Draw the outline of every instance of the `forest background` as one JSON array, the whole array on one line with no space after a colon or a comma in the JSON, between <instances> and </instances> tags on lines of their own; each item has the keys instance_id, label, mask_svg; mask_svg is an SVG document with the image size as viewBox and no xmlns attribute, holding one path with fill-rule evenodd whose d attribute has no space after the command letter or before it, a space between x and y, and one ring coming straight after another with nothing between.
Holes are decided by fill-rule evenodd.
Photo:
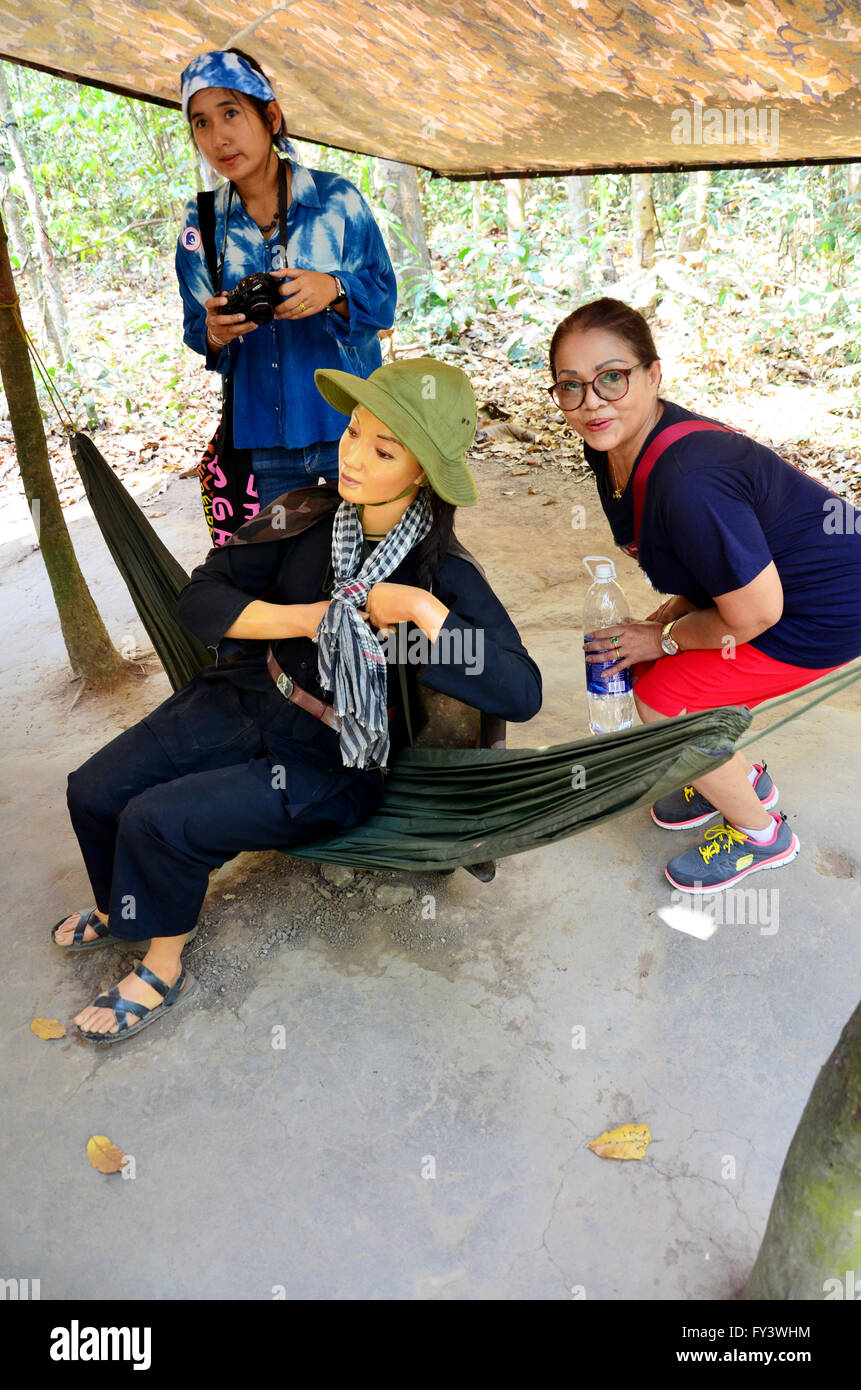
<instances>
[{"instance_id":1,"label":"forest background","mask_svg":"<svg viewBox=\"0 0 861 1390\"><path fill-rule=\"evenodd\" d=\"M859 505L861 494L861 164L456 183L402 165L296 142L307 166L341 171L359 186L380 222L399 272L400 306L387 352L434 355L465 367L474 382L483 413L477 447L494 457L494 474L511 478L497 495L536 507L550 505L554 474L585 472L581 447L547 400L547 348L555 323L579 303L608 293L642 309L651 318L663 363L665 396L745 430ZM192 473L219 415L217 380L181 342L182 312L172 264L185 201L207 181L179 113L0 63L0 195L24 318L68 407L153 518L158 496L178 473ZM821 1297L822 1276L857 1264L845 1212L857 1211L857 1085L861 1012L859 1005L820 1076L793 1142L748 1297ZM33 446L29 496L45 504L40 544L58 607L74 678L134 673L134 648L119 658L54 523ZM84 493L46 393L39 385L51 465L63 506L79 501ZM24 498L5 398L0 398L0 503ZM52 723L41 675L39 701L13 671L7 703L29 737L37 713ZM97 700L87 715L82 704L73 736L89 744L106 719ZM107 721L139 707L140 690L119 694ZM830 850L826 875L852 877L849 857ZM819 1164L818 1184L835 1196L810 1210L811 1173ZM67 728L58 757L69 758Z\"/></svg>"},{"instance_id":2,"label":"forest background","mask_svg":"<svg viewBox=\"0 0 861 1390\"><path fill-rule=\"evenodd\" d=\"M306 166L340 171L355 183L374 209L398 270L400 291L395 331L385 350L401 355L425 353L458 363L471 375L483 412L478 447L496 456L503 471L527 480L533 469L583 471L582 447L547 400L547 347L555 324L582 301L609 293L647 312L662 356L666 396L748 431L858 504L861 498L861 164L516 180L454 182L387 161L296 142ZM172 264L184 203L209 181L178 112L0 63L0 196L24 318L77 422L90 431L119 475L152 501L175 473L193 468L218 419L218 383L182 341L182 310ZM52 407L41 393L51 462L63 506L84 495ZM0 398L0 493L22 492L5 400Z\"/></svg>"}]
</instances>

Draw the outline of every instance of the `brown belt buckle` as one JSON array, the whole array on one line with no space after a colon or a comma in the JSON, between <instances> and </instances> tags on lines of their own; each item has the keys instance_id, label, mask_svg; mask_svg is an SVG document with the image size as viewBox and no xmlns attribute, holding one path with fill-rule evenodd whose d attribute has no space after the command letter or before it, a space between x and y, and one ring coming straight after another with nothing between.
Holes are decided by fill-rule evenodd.
<instances>
[{"instance_id":1,"label":"brown belt buckle","mask_svg":"<svg viewBox=\"0 0 861 1390\"><path fill-rule=\"evenodd\" d=\"M294 686L294 682L292 677L282 671L277 678L276 685L280 692L286 699L290 699Z\"/></svg>"}]
</instances>

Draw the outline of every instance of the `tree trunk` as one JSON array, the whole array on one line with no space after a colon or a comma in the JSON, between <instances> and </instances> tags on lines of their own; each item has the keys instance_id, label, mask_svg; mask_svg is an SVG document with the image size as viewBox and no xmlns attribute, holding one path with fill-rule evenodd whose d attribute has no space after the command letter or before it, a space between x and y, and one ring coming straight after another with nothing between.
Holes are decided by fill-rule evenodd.
<instances>
[{"instance_id":1,"label":"tree trunk","mask_svg":"<svg viewBox=\"0 0 861 1390\"><path fill-rule=\"evenodd\" d=\"M846 165L847 171L847 191L850 197L856 197L861 198L861 163Z\"/></svg>"},{"instance_id":2,"label":"tree trunk","mask_svg":"<svg viewBox=\"0 0 861 1390\"><path fill-rule=\"evenodd\" d=\"M631 174L631 190L633 233L633 251L635 263L642 269L650 268L654 258L656 233L653 194L653 176L649 173Z\"/></svg>"},{"instance_id":3,"label":"tree trunk","mask_svg":"<svg viewBox=\"0 0 861 1390\"><path fill-rule=\"evenodd\" d=\"M713 171L706 169L691 172L688 177L688 196L679 232L677 254L699 249L705 241L707 230L707 213L708 195Z\"/></svg>"},{"instance_id":4,"label":"tree trunk","mask_svg":"<svg viewBox=\"0 0 861 1390\"><path fill-rule=\"evenodd\" d=\"M505 191L508 244L511 249L516 250L520 247L520 235L525 225L525 220L523 196L523 180L514 178L503 178L501 182Z\"/></svg>"},{"instance_id":5,"label":"tree trunk","mask_svg":"<svg viewBox=\"0 0 861 1390\"><path fill-rule=\"evenodd\" d=\"M22 226L15 195L9 183L8 170L5 160L0 151L0 204L3 208L8 225L11 242L30 292L31 299L39 315L42 331L43 342L50 344L58 359L62 361L61 345L57 337L55 326L46 305L40 273Z\"/></svg>"},{"instance_id":6,"label":"tree trunk","mask_svg":"<svg viewBox=\"0 0 861 1390\"><path fill-rule=\"evenodd\" d=\"M399 286L414 282L415 278L430 267L430 257L427 244L417 176L414 166L380 158L377 162L377 171L383 202L396 224L395 235L389 247Z\"/></svg>"},{"instance_id":7,"label":"tree trunk","mask_svg":"<svg viewBox=\"0 0 861 1390\"><path fill-rule=\"evenodd\" d=\"M762 1245L744 1293L744 1299L786 1300L861 1299L861 1006L860 1002L817 1078L784 1161Z\"/></svg>"},{"instance_id":8,"label":"tree trunk","mask_svg":"<svg viewBox=\"0 0 861 1390\"><path fill-rule=\"evenodd\" d=\"M31 217L42 269L42 278L47 309L53 321L61 352L60 365L64 364L68 357L68 322L50 241L48 237L38 192L14 115L3 65L0 63L0 115L5 125L9 146Z\"/></svg>"},{"instance_id":9,"label":"tree trunk","mask_svg":"<svg viewBox=\"0 0 861 1390\"><path fill-rule=\"evenodd\" d=\"M478 234L480 227L482 203L483 183L477 180L472 183L472 230L474 234Z\"/></svg>"},{"instance_id":10,"label":"tree trunk","mask_svg":"<svg viewBox=\"0 0 861 1390\"><path fill-rule=\"evenodd\" d=\"M111 680L128 666L113 646L79 568L64 519L49 462L45 434L27 348L16 319L19 308L9 259L5 226L0 217L0 373L7 400L21 475L55 600L72 672L95 685Z\"/></svg>"},{"instance_id":11,"label":"tree trunk","mask_svg":"<svg viewBox=\"0 0 861 1390\"><path fill-rule=\"evenodd\" d=\"M578 293L583 293L586 288L586 279L588 268L588 249L585 243L589 230L589 211L590 175L571 175L564 180L568 197L570 232L573 256L571 287Z\"/></svg>"}]
</instances>

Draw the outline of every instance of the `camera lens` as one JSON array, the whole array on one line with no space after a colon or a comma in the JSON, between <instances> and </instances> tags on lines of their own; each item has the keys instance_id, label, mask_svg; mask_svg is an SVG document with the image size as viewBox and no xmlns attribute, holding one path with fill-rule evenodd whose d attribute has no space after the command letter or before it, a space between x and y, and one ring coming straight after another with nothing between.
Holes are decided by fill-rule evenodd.
<instances>
[{"instance_id":1,"label":"camera lens","mask_svg":"<svg viewBox=\"0 0 861 1390\"><path fill-rule=\"evenodd\" d=\"M258 272L241 280L228 296L228 304L224 306L224 312L242 312L249 321L259 325L269 324L274 318L274 310L281 301L278 283L268 274Z\"/></svg>"},{"instance_id":2,"label":"camera lens","mask_svg":"<svg viewBox=\"0 0 861 1390\"><path fill-rule=\"evenodd\" d=\"M274 310L267 297L256 291L249 299L246 314L248 318L259 325L263 325L272 321L274 317Z\"/></svg>"}]
</instances>

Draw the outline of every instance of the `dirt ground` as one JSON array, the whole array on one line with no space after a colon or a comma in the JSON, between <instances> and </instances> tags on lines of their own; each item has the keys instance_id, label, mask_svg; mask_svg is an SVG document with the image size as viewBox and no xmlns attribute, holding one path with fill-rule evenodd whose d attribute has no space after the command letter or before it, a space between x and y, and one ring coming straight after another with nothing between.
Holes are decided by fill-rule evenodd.
<instances>
[{"instance_id":1,"label":"dirt ground","mask_svg":"<svg viewBox=\"0 0 861 1390\"><path fill-rule=\"evenodd\" d=\"M0 533L14 538L1 547L3 612L11 631L0 676L9 787L15 786L20 852L32 843L32 822L19 798L24 788L27 809L36 817L42 807L64 808L66 774L111 738L138 720L172 693L84 500L63 509L87 581L117 649L135 652L138 660L125 685L105 696L78 689L68 666L40 555L27 532L30 522L22 499L7 497L0 507ZM581 557L591 551L583 520L601 516L593 490L568 470L532 466L520 477L513 464L474 456L483 505L461 512L457 532L481 560L544 674L544 709L528 727L508 726L509 747L557 742L588 734L579 642L582 601L589 582ZM239 873L234 892L242 897L244 919L254 925L238 958L224 957L198 941L187 952L202 983L235 998L255 961L287 941L299 943L312 928L330 941L347 944L356 933L352 924L373 904L378 874L357 874L347 891L326 884L317 866L290 860L278 853L246 854L214 876L217 880ZM172 480L154 500L144 478L136 490L157 531L188 572L204 558L209 544L195 479ZM643 615L654 604L635 564L624 556L618 578ZM236 901L209 897L200 922L207 927L218 925L217 903ZM406 915L406 900L386 907L393 920ZM43 654L36 668L28 657L36 647ZM56 917L65 907L59 880ZM357 896L356 908L349 909L349 894ZM410 876L418 893L423 880ZM12 799L6 796L0 805L11 809Z\"/></svg>"},{"instance_id":2,"label":"dirt ground","mask_svg":"<svg viewBox=\"0 0 861 1390\"><path fill-rule=\"evenodd\" d=\"M857 798L848 757L827 761L828 749L856 747L861 705L858 685L770 740L797 788L809 768L805 816L794 920L775 940L725 931L712 955L657 923L655 908L668 897L659 857L665 846L652 823L624 816L596 833L506 862L491 886L467 877L340 874L275 853L245 854L215 873L187 963L203 986L184 1017L97 1056L73 1035L47 1044L28 1032L34 1014L64 1020L125 973L134 956L119 949L62 961L47 939L51 923L92 899L64 802L67 772L171 693L154 659L111 696L76 695L43 566L23 500L7 496L0 509L4 649L0 688L4 713L2 823L7 939L5 1010L11 1121L6 1136L14 1272L45 1275L42 1297L269 1297L269 1283L287 1283L289 1297L564 1298L585 1281L594 1297L720 1298L739 1285L758 1245L783 1153L812 1081L857 996ZM480 455L474 462L483 504L460 515L458 534L479 556L544 674L544 709L528 727L509 727L509 746L546 745L587 733L580 631L587 554L614 552L592 485L572 471ZM64 511L85 575L116 646L147 642L85 501ZM175 479L145 507L166 544L189 572L209 547L195 478ZM651 1164L602 1164L581 1146L603 1128L649 1115L664 1144ZM149 1160L136 1184L88 1170L82 1145L99 1132ZM388 1152L405 1133L418 1155L446 1150L451 1171L434 1196L399 1167L414 1160ZM235 1112L238 1127L279 1148L279 1202L272 1207L272 1174L222 1121ZM726 1149L745 1154L745 1192L730 1199L709 1173ZM633 561L616 553L620 580L638 617L656 600ZM153 1247L126 1260L121 1232L137 1201ZM268 1031L289 1011L290 1083L275 1068ZM573 1080L570 1028L587 1015L595 1044ZM182 1182L162 1175L166 1150L175 1144L196 1156ZM164 1266L158 1251L176 1238L199 1255ZM81 1167L75 1205L61 1202L70 1163ZM818 1018L799 1017L797 999L813 990ZM248 1222L267 1258L248 1264ZM417 911L425 892L437 898L435 921ZM35 1155L31 1172L19 1160L24 1143ZM209 1218L213 1201L221 1213L217 1240Z\"/></svg>"}]
</instances>

